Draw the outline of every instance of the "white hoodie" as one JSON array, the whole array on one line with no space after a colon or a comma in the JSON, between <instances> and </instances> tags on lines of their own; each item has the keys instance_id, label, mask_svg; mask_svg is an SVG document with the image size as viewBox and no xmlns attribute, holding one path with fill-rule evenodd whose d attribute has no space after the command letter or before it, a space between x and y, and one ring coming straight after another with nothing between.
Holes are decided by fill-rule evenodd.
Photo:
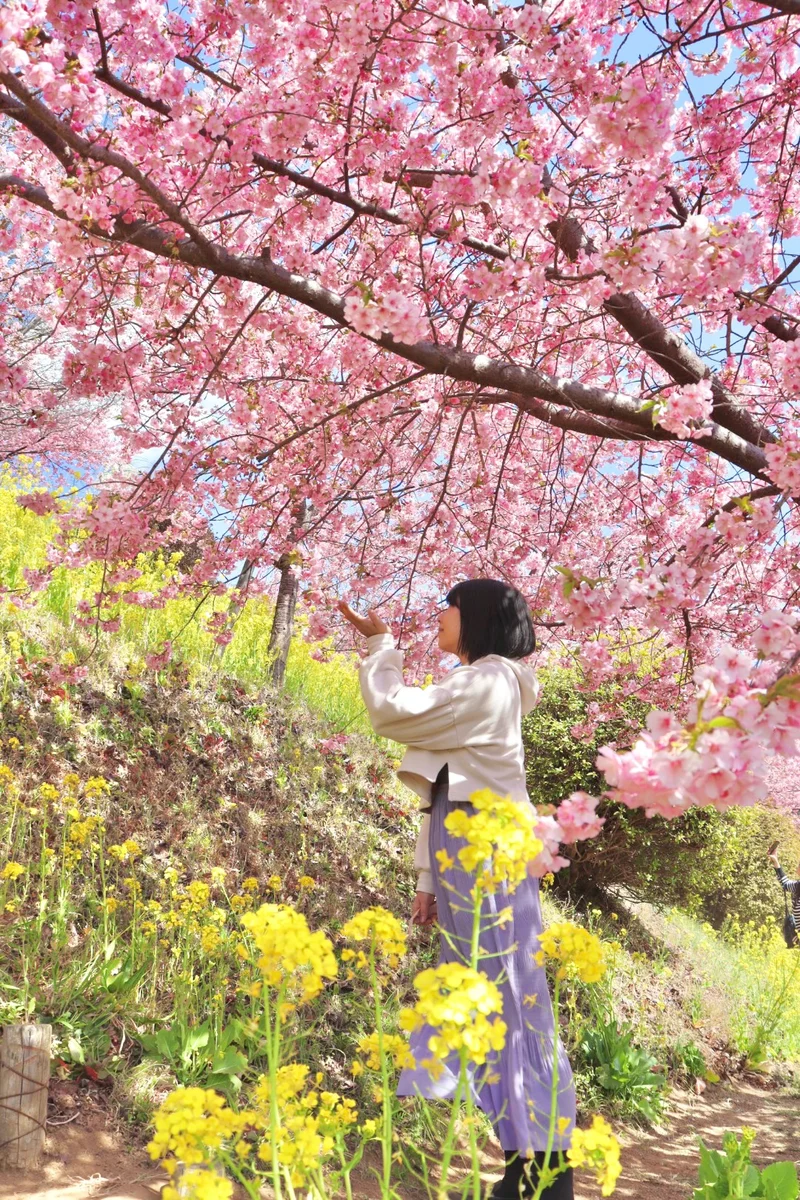
<instances>
[{"instance_id":1,"label":"white hoodie","mask_svg":"<svg viewBox=\"0 0 800 1200\"><path fill-rule=\"evenodd\" d=\"M395 649L392 634L377 634L367 639L368 657L362 662L359 674L362 694L375 732L409 747L398 770L398 778L421 798L420 809L430 809L431 787L443 765L448 764L450 802L467 801L472 793L485 788L518 801L528 800L520 719L535 707L540 689L532 667L521 661L492 654L456 668L439 683L423 688L403 685L403 653ZM434 893L428 847L429 816L425 815L417 842L415 865L419 871L418 890Z\"/></svg>"}]
</instances>

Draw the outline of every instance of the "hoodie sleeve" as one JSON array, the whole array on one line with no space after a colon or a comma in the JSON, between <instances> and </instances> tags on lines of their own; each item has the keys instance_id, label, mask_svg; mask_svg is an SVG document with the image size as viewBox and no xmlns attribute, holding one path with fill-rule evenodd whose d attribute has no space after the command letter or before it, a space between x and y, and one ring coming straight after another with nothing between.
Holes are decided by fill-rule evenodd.
<instances>
[{"instance_id":1,"label":"hoodie sleeve","mask_svg":"<svg viewBox=\"0 0 800 1200\"><path fill-rule=\"evenodd\" d=\"M457 724L459 711L464 705L468 681L460 677L470 672L468 666L458 670L444 683L423 688L404 685L403 679L403 655L395 647L391 634L379 634L367 639L368 657L362 662L359 672L361 691L374 730L381 735L403 744L431 750L456 749L460 747Z\"/></svg>"}]
</instances>

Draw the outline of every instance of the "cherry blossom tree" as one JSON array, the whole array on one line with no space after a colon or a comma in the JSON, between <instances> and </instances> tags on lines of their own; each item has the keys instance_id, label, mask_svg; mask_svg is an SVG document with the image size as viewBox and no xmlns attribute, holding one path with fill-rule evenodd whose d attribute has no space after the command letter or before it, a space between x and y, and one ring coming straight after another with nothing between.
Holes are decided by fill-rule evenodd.
<instances>
[{"instance_id":1,"label":"cherry blossom tree","mask_svg":"<svg viewBox=\"0 0 800 1200\"><path fill-rule=\"evenodd\" d=\"M608 678L656 708L631 752L609 747L600 760L613 796L667 815L696 803L749 803L765 794L765 755L795 753L800 729L797 508L800 444L795 418L800 372L796 278L800 229L798 0L682 0L670 6L608 0L497 4L489 0L201 0L183 5L10 0L0 13L0 118L4 326L35 316L53 339L67 336L53 406L111 403L123 470L102 472L89 505L63 515L66 561L102 556L112 564L95 612L112 611L122 563L170 538L203 548L179 585L204 597L241 573L255 587L259 568L299 548L315 634L331 630L333 595L350 587L394 623L413 665L429 646L431 605L455 579L480 573L508 578L526 593L549 645L577 658L591 687ZM38 386L25 356L5 350L0 381L10 404ZM578 801L570 820L591 827L590 804ZM303 502L312 514L300 533L293 515Z\"/></svg>"}]
</instances>

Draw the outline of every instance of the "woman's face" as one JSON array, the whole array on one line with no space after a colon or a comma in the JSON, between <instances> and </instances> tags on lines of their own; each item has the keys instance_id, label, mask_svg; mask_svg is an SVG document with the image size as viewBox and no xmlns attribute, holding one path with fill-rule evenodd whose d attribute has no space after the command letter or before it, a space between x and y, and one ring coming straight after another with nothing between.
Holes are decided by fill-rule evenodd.
<instances>
[{"instance_id":1,"label":"woman's face","mask_svg":"<svg viewBox=\"0 0 800 1200\"><path fill-rule=\"evenodd\" d=\"M449 605L438 614L438 648L447 653L458 654L461 629L460 613L458 608L453 605Z\"/></svg>"}]
</instances>

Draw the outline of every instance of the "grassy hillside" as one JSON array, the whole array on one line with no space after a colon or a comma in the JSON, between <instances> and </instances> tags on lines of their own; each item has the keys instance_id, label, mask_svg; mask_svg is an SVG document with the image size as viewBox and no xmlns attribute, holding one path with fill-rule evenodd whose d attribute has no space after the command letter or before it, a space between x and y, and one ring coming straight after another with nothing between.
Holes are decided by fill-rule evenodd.
<instances>
[{"instance_id":1,"label":"grassy hillside","mask_svg":"<svg viewBox=\"0 0 800 1200\"><path fill-rule=\"evenodd\" d=\"M0 1022L33 1015L54 1022L61 1072L108 1071L124 1110L141 1119L169 1085L210 1079L223 1087L236 1074L237 1058L219 1072L220 1053L235 1021L246 1021L253 1004L249 967L238 956L240 914L266 899L287 899L333 936L354 911L376 902L403 916L408 911L414 886L411 860L415 819L407 796L399 796L387 752L362 733L343 737L302 701L220 676L215 685L190 683L177 671L144 681L113 675L107 664L64 697L49 698L35 678L7 672L3 699L2 842L5 858L24 870L2 884ZM602 1024L630 1030L634 1049L653 1057L639 1062L644 1081L657 1064L676 1078L738 1070L749 1059L798 1056L800 1028L783 973L796 966L769 932L751 936L747 958L707 929L691 944L686 919L671 915L657 932L613 902L577 916L612 944L613 971L599 994L577 986L569 998L567 1036L578 1070L583 1104L636 1114L635 1095L623 1080L601 1085L602 1061L584 1044L588 1029ZM347 1065L369 1018L343 986L327 990L301 1054L309 1062L322 1063L340 1088L354 1088ZM397 978L392 1011L410 997L413 973L435 952L431 937L416 933L412 958ZM187 1049L185 1031L208 1020L210 1042L198 1050ZM154 1046L150 1036L162 1025L173 1031L172 1042ZM551 921L565 910L545 893L545 911ZM761 997L750 1011L741 1002L744 988ZM718 976L705 990L701 981L713 963ZM729 965L735 957L740 967L735 988ZM770 1036L758 1038L765 1019Z\"/></svg>"}]
</instances>

